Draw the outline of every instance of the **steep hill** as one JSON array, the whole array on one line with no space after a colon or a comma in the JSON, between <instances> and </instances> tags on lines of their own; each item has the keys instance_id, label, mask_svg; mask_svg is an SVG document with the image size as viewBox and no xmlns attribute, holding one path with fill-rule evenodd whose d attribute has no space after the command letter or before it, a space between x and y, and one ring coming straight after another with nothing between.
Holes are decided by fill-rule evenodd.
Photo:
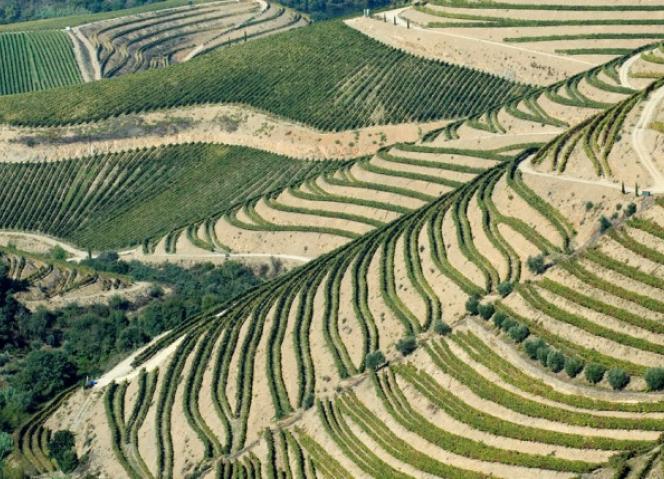
<instances>
[{"instance_id":1,"label":"steep hill","mask_svg":"<svg viewBox=\"0 0 664 479\"><path fill-rule=\"evenodd\" d=\"M64 314L60 325L88 325L98 340L80 342L92 360L58 387L28 398L35 414L22 424L9 418L12 390L0 388L0 429L11 425L15 449L7 463L35 476L52 475L66 463L49 442L67 429L81 463L73 477L126 478L346 478L661 479L664 405L664 47L659 42L662 6L633 0L543 3L442 0L339 22L320 22L245 43L238 41L297 25L291 11L262 3L212 2L101 22L71 31L79 61L89 37L100 67L93 74L120 77L0 98L0 243L34 244L46 252L59 243L75 256L70 262L1 247L0 259L15 280L30 278L36 306L90 290L101 300L118 277L72 264L88 255L87 266L149 278L176 278L175 301L155 288L152 308L131 310L119 300L77 323ZM15 308L5 316L18 339L2 376L30 382L27 356L49 355L53 346L66 367L68 347L52 330L34 340L41 314ZM161 261L224 261L233 259L271 261L253 271L235 262L184 269ZM121 351L133 351L89 388L71 386L75 380L108 367ZM1 296L18 305L7 279ZM100 361L96 349L114 352Z\"/></svg>"},{"instance_id":2,"label":"steep hill","mask_svg":"<svg viewBox=\"0 0 664 479\"><path fill-rule=\"evenodd\" d=\"M23 453L39 469L44 467L38 437L46 427L75 429L81 450L90 448L92 465L109 477L180 477L190 472L219 478L239 475L357 477L483 477L566 478L598 471L614 454L633 451L656 457L664 400L660 393L646 391L644 375L662 361L660 284L664 231L661 199L621 191L621 178L629 172L609 144L612 137L630 139L642 122L616 121L627 108L649 118L648 102L658 98L660 82L622 85L620 72L664 71L639 53L626 57L429 134L420 145L398 145L340 171L326 173L287 192L303 200L351 204L386 211L385 221L299 268L187 322L134 357L134 368L147 364L151 370L98 391L73 393L50 419L39 417L21 441ZM553 174L526 166L535 158L549 158L571 133L595 125L574 164L600 157L610 167L599 171L612 180L576 177L572 168ZM226 220L237 227L272 230L275 223L266 220L263 205L291 215L291 225L322 214L299 203L284 207L287 198L265 195L259 207L249 203ZM329 191L333 185L352 191L373 190L402 198L398 201L362 200ZM355 214L336 223L350 229L363 215ZM379 350L390 363L376 373L370 371L380 364ZM610 461L614 469L626 464L627 456ZM613 125L617 133L605 133L601 125ZM360 167L374 178L359 177Z\"/></svg>"}]
</instances>

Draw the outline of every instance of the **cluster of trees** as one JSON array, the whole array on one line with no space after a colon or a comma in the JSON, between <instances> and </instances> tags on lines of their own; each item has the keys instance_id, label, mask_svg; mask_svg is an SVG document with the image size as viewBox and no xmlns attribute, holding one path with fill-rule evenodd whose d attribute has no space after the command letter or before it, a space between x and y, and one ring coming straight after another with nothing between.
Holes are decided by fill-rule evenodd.
<instances>
[{"instance_id":1,"label":"cluster of trees","mask_svg":"<svg viewBox=\"0 0 664 479\"><path fill-rule=\"evenodd\" d=\"M220 266L203 264L187 269L172 265L154 267L135 262L128 263L118 260L116 253L108 253L97 259L86 262L98 269L123 273L136 280L149 281L162 285L173 293L165 294L161 286L155 286L150 290L148 298L132 303L118 296L111 299L108 305L97 304L85 307L73 304L56 310L39 309L30 311L15 299L15 293L25 286L7 277L6 268L0 266L0 368L0 431L11 432L35 407L86 376L95 377L129 352L146 343L155 336L177 325L186 318L214 305L224 302L258 284L261 280L248 268L232 261Z\"/></svg>"},{"instance_id":2,"label":"cluster of trees","mask_svg":"<svg viewBox=\"0 0 664 479\"><path fill-rule=\"evenodd\" d=\"M283 0L283 4L309 14L313 20L321 20L361 11L364 9L374 9L397 3L395 0Z\"/></svg>"},{"instance_id":3,"label":"cluster of trees","mask_svg":"<svg viewBox=\"0 0 664 479\"><path fill-rule=\"evenodd\" d=\"M0 23L11 23L21 21L65 16L74 14L89 13L94 13L106 11L111 11L138 6L149 3L154 3L162 0L0 0Z\"/></svg>"}]
</instances>

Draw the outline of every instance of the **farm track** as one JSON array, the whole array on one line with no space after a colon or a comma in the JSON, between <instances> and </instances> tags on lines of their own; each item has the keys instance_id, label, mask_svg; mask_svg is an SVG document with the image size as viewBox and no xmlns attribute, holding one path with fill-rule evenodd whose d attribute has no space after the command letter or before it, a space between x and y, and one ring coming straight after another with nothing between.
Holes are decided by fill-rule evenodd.
<instances>
[{"instance_id":1,"label":"farm track","mask_svg":"<svg viewBox=\"0 0 664 479\"><path fill-rule=\"evenodd\" d=\"M92 45L87 37L81 33L80 27L73 27L69 32L70 35L74 43L74 50L79 68L84 75L84 81L88 82L102 79L100 66L97 57L95 48ZM82 52L79 47L82 46L86 51L85 57L89 59L89 61L85 60Z\"/></svg>"},{"instance_id":2,"label":"farm track","mask_svg":"<svg viewBox=\"0 0 664 479\"><path fill-rule=\"evenodd\" d=\"M664 87L662 87L651 94L651 96L646 103L637 124L632 131L631 139L639 159L652 178L653 184L648 188L654 193L659 193L664 192L664 175L654 163L651 153L646 146L644 137L652 121L657 117L658 111L664 99Z\"/></svg>"},{"instance_id":3,"label":"farm track","mask_svg":"<svg viewBox=\"0 0 664 479\"><path fill-rule=\"evenodd\" d=\"M340 132L322 132L304 125L241 105L213 105L202 107L183 107L161 112L127 115L119 118L78 126L43 128L17 128L0 124L0 164L21 161L60 161L84 155L127 151L137 148L184 144L198 142L244 146L265 149L267 144L271 152L302 159L345 159L371 154L385 144L417 141L423 131L442 127L447 121L375 126ZM111 132L112 139L94 138L100 131ZM171 128L162 132L162 126L171 120Z\"/></svg>"}]
</instances>

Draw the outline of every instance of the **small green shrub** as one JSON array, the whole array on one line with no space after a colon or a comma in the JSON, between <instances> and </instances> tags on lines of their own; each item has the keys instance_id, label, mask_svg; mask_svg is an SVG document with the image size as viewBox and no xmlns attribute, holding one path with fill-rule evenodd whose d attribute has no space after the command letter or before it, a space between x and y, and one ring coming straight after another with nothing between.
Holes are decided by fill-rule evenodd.
<instances>
[{"instance_id":1,"label":"small green shrub","mask_svg":"<svg viewBox=\"0 0 664 479\"><path fill-rule=\"evenodd\" d=\"M613 368L608 371L607 376L608 381L611 386L614 390L621 390L625 388L630 381L630 377L623 369L619 368Z\"/></svg>"},{"instance_id":2,"label":"small green shrub","mask_svg":"<svg viewBox=\"0 0 664 479\"><path fill-rule=\"evenodd\" d=\"M500 311L499 311L494 314L494 315L492 319L493 322L496 327L501 328L504 321L504 320L508 318L508 316L504 313Z\"/></svg>"},{"instance_id":3,"label":"small green shrub","mask_svg":"<svg viewBox=\"0 0 664 479\"><path fill-rule=\"evenodd\" d=\"M404 356L407 356L413 352L417 347L417 339L413 336L406 336L397 341L396 346L397 350Z\"/></svg>"},{"instance_id":4,"label":"small green shrub","mask_svg":"<svg viewBox=\"0 0 664 479\"><path fill-rule=\"evenodd\" d=\"M477 315L479 312L479 305L480 307L479 298L476 296L472 296L470 297L469 297L465 304L466 311L471 315Z\"/></svg>"},{"instance_id":5,"label":"small green shrub","mask_svg":"<svg viewBox=\"0 0 664 479\"><path fill-rule=\"evenodd\" d=\"M386 361L384 354L379 350L377 350L367 354L365 358L365 364L366 368L372 370L376 370L382 366Z\"/></svg>"},{"instance_id":6,"label":"small green shrub","mask_svg":"<svg viewBox=\"0 0 664 479\"><path fill-rule=\"evenodd\" d=\"M58 464L61 470L66 473L72 472L78 466L79 462L76 452L73 450L68 450L70 451L65 451L58 461Z\"/></svg>"},{"instance_id":7,"label":"small green shrub","mask_svg":"<svg viewBox=\"0 0 664 479\"><path fill-rule=\"evenodd\" d=\"M549 369L555 373L559 372L564 368L565 364L565 357L563 353L559 351L554 350L550 350L547 356L546 365Z\"/></svg>"},{"instance_id":8,"label":"small green shrub","mask_svg":"<svg viewBox=\"0 0 664 479\"><path fill-rule=\"evenodd\" d=\"M524 349L526 353L530 359L535 360L538 358L537 354L539 349L547 346L544 340L540 338L531 338L524 342Z\"/></svg>"},{"instance_id":9,"label":"small green shrub","mask_svg":"<svg viewBox=\"0 0 664 479\"><path fill-rule=\"evenodd\" d=\"M433 328L435 333L436 333L442 336L449 335L447 334L451 333L452 329L448 324L441 320L437 320L434 324Z\"/></svg>"},{"instance_id":10,"label":"small green shrub","mask_svg":"<svg viewBox=\"0 0 664 479\"><path fill-rule=\"evenodd\" d=\"M509 336L517 343L521 343L529 336L530 332L528 327L524 325L519 324L510 328L508 331Z\"/></svg>"},{"instance_id":11,"label":"small green shrub","mask_svg":"<svg viewBox=\"0 0 664 479\"><path fill-rule=\"evenodd\" d=\"M117 294L112 296L109 300L109 308L120 311L127 311L131 305L129 301L124 297Z\"/></svg>"},{"instance_id":12,"label":"small green shrub","mask_svg":"<svg viewBox=\"0 0 664 479\"><path fill-rule=\"evenodd\" d=\"M530 271L535 274L543 274L546 270L546 264L544 255L540 255L534 256L529 256L527 260L527 266Z\"/></svg>"},{"instance_id":13,"label":"small green shrub","mask_svg":"<svg viewBox=\"0 0 664 479\"><path fill-rule=\"evenodd\" d=\"M611 220L609 220L606 216L602 216L599 221L600 225L600 233L604 233L611 228L613 224Z\"/></svg>"},{"instance_id":14,"label":"small green shrub","mask_svg":"<svg viewBox=\"0 0 664 479\"><path fill-rule=\"evenodd\" d=\"M489 303L485 304L483 304L479 305L478 310L479 315L485 320L490 320L493 315L495 311L495 308L493 304Z\"/></svg>"},{"instance_id":15,"label":"small green shrub","mask_svg":"<svg viewBox=\"0 0 664 479\"><path fill-rule=\"evenodd\" d=\"M606 369L605 367L597 363L590 363L585 369L584 373L586 380L592 384L597 384L602 380L605 373Z\"/></svg>"},{"instance_id":16,"label":"small green shrub","mask_svg":"<svg viewBox=\"0 0 664 479\"><path fill-rule=\"evenodd\" d=\"M536 355L538 360L542 366L546 367L547 365L548 357L549 353L552 349L547 345L548 346L543 346L538 349Z\"/></svg>"},{"instance_id":17,"label":"small green shrub","mask_svg":"<svg viewBox=\"0 0 664 479\"><path fill-rule=\"evenodd\" d=\"M645 380L648 386L649 390L657 391L664 389L664 368L651 368L646 371L645 376Z\"/></svg>"},{"instance_id":18,"label":"small green shrub","mask_svg":"<svg viewBox=\"0 0 664 479\"><path fill-rule=\"evenodd\" d=\"M151 286L148 290L148 295L152 298L159 298L163 297L164 293L164 291L162 287L158 286Z\"/></svg>"},{"instance_id":19,"label":"small green shrub","mask_svg":"<svg viewBox=\"0 0 664 479\"><path fill-rule=\"evenodd\" d=\"M583 370L584 366L583 361L578 358L574 357L566 357L565 364L564 368L567 375L571 378L575 377Z\"/></svg>"},{"instance_id":20,"label":"small green shrub","mask_svg":"<svg viewBox=\"0 0 664 479\"><path fill-rule=\"evenodd\" d=\"M586 211L590 211L594 206L593 202L592 201L588 201L585 203L585 207Z\"/></svg>"},{"instance_id":21,"label":"small green shrub","mask_svg":"<svg viewBox=\"0 0 664 479\"><path fill-rule=\"evenodd\" d=\"M501 328L503 331L507 332L513 327L518 325L519 323L515 320L512 318L508 316L502 321Z\"/></svg>"},{"instance_id":22,"label":"small green shrub","mask_svg":"<svg viewBox=\"0 0 664 479\"><path fill-rule=\"evenodd\" d=\"M513 290L513 284L508 281L504 281L506 282L502 282L497 286L497 290L501 297L505 297L509 295Z\"/></svg>"},{"instance_id":23,"label":"small green shrub","mask_svg":"<svg viewBox=\"0 0 664 479\"><path fill-rule=\"evenodd\" d=\"M634 457L635 453L634 451L626 451L614 455L609 459L608 464L613 468L613 472L612 479L624 479L628 476L631 471L631 468L627 462L629 460Z\"/></svg>"},{"instance_id":24,"label":"small green shrub","mask_svg":"<svg viewBox=\"0 0 664 479\"><path fill-rule=\"evenodd\" d=\"M634 215L635 214L637 210L637 205L634 203L632 202L628 204L625 210L625 216L629 217Z\"/></svg>"},{"instance_id":25,"label":"small green shrub","mask_svg":"<svg viewBox=\"0 0 664 479\"><path fill-rule=\"evenodd\" d=\"M303 399L302 406L305 410L309 409L314 405L315 399L314 395L311 393L307 393L304 397ZM383 357L383 361L384 363L384 359ZM370 369L374 369L376 368L372 368ZM367 357L369 356L368 354Z\"/></svg>"},{"instance_id":26,"label":"small green shrub","mask_svg":"<svg viewBox=\"0 0 664 479\"><path fill-rule=\"evenodd\" d=\"M68 256L68 253L59 245L55 245L50 251L50 255L53 259L58 260L66 260Z\"/></svg>"}]
</instances>

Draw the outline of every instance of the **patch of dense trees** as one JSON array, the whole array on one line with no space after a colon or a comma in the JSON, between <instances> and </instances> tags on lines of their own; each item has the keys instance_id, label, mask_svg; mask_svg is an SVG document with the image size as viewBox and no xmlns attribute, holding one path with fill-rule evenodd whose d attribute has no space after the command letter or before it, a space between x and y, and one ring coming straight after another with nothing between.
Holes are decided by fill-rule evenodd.
<instances>
[{"instance_id":1,"label":"patch of dense trees","mask_svg":"<svg viewBox=\"0 0 664 479\"><path fill-rule=\"evenodd\" d=\"M310 15L313 20L321 20L346 15L352 13L360 12L365 9L374 9L397 3L395 0L282 0L281 3Z\"/></svg>"},{"instance_id":2,"label":"patch of dense trees","mask_svg":"<svg viewBox=\"0 0 664 479\"><path fill-rule=\"evenodd\" d=\"M87 264L101 270L125 274L138 281L150 281L156 284L149 292L149 297L132 304L120 296L112 297L108 304L99 304L88 306L71 305L55 310L40 308L32 312L15 299L15 294L26 286L7 277L6 267L0 265L0 377L0 431L11 432L23 421L28 414L66 388L87 377L96 377L129 352L149 342L151 338L176 326L186 318L214 305L224 302L258 284L261 280L248 268L238 263L228 262L221 266L203 264L187 269L175 265L148 266L135 261L127 262L119 260L116 253L106 253L97 259L87 260Z\"/></svg>"},{"instance_id":3,"label":"patch of dense trees","mask_svg":"<svg viewBox=\"0 0 664 479\"><path fill-rule=\"evenodd\" d=\"M89 13L94 13L118 10L140 6L146 4L157 3L164 0L23 0L0 0L0 24ZM394 0L284 0L280 3L308 14L314 20L321 20L360 12L364 9L374 9L398 3Z\"/></svg>"},{"instance_id":4,"label":"patch of dense trees","mask_svg":"<svg viewBox=\"0 0 664 479\"><path fill-rule=\"evenodd\" d=\"M87 13L96 13L106 11L111 11L134 7L150 3L154 3L161 0L40 0L0 0L0 23L11 23L15 22Z\"/></svg>"}]
</instances>

